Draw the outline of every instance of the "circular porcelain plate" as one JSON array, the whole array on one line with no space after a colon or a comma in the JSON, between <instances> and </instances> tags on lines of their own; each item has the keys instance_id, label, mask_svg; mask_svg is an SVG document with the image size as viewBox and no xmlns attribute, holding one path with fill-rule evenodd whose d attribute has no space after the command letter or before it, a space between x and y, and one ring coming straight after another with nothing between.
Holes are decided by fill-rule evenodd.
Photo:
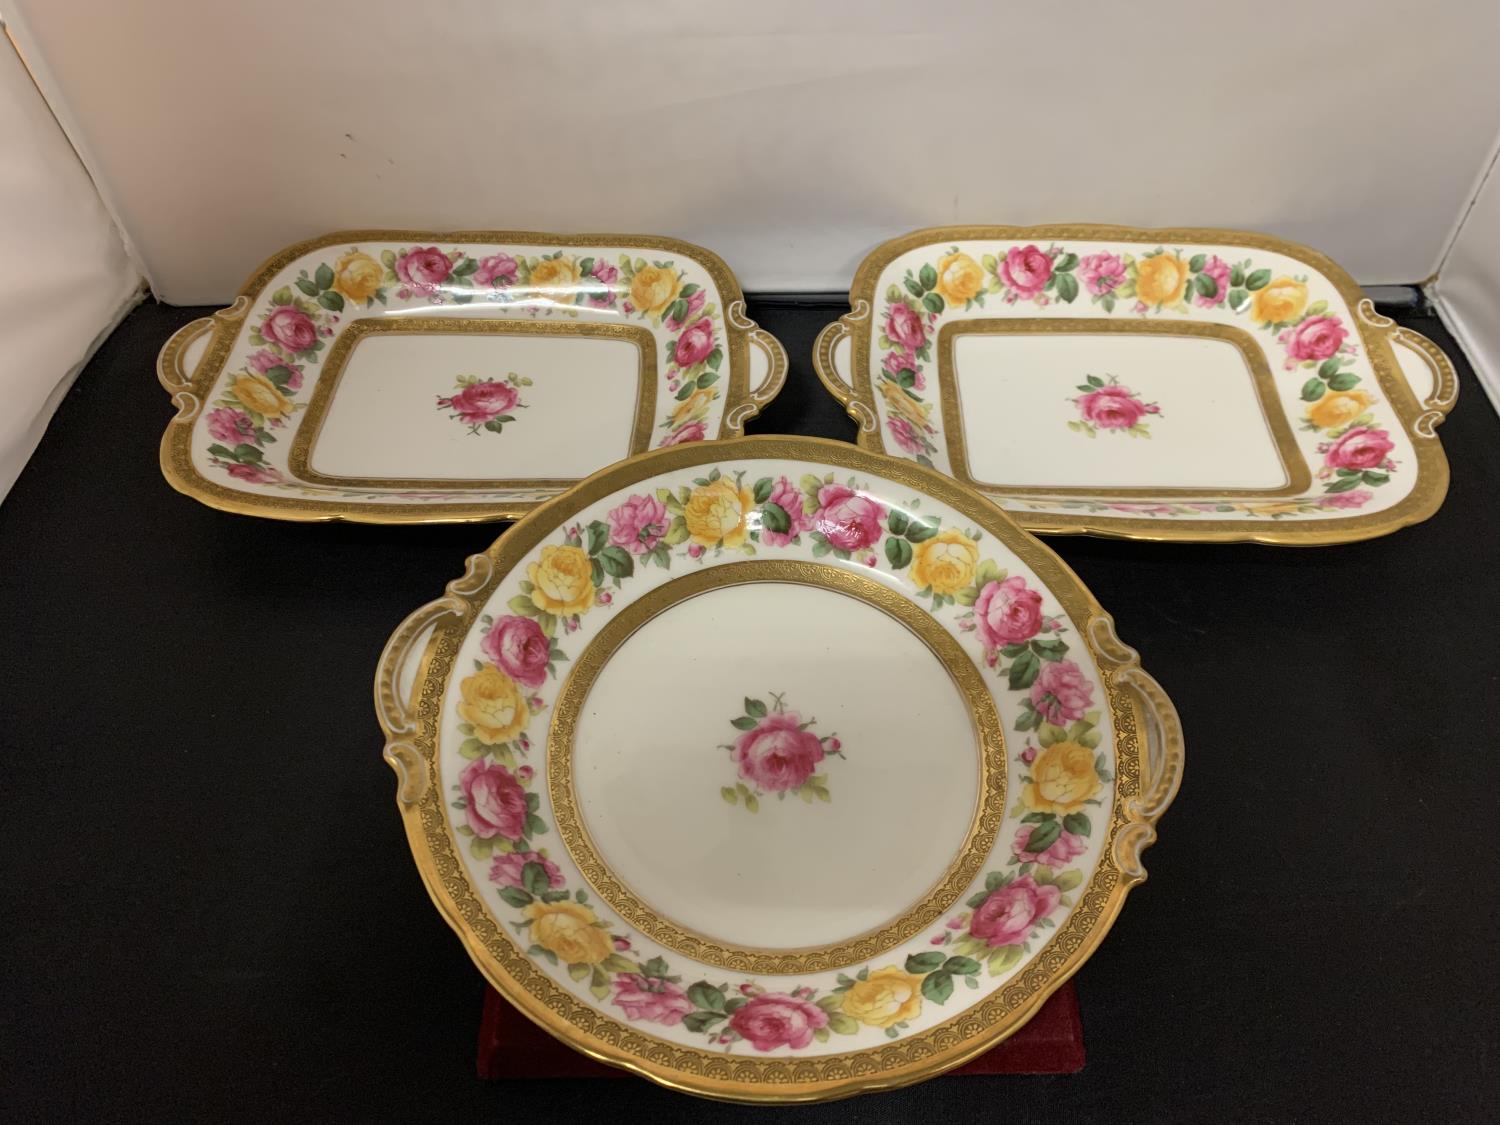
<instances>
[{"instance_id":1,"label":"circular porcelain plate","mask_svg":"<svg viewBox=\"0 0 1500 1125\"><path fill-rule=\"evenodd\" d=\"M747 1101L808 1101L903 1084L953 1067L1015 1031L1093 950L1142 872L1139 857L1181 777L1182 742L1174 710L1086 590L1057 558L974 492L921 467L814 439L758 438L666 449L606 469L520 522L396 633L382 658L375 694L411 844L431 894L489 979L531 1018L585 1052L687 1092Z\"/></svg>"}]
</instances>

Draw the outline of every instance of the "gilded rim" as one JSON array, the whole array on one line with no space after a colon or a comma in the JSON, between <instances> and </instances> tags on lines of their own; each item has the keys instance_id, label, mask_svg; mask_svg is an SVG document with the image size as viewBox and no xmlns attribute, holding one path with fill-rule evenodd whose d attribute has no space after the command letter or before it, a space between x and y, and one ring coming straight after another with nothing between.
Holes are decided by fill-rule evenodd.
<instances>
[{"instance_id":1,"label":"gilded rim","mask_svg":"<svg viewBox=\"0 0 1500 1125\"><path fill-rule=\"evenodd\" d=\"M158 377L179 409L162 436L159 458L162 471L172 488L216 509L241 514L301 522L342 521L382 524L438 524L515 520L535 509L546 500L494 500L447 504L386 504L336 498L281 497L238 490L206 478L192 462L192 429L224 367L244 321L270 278L303 255L321 248L356 242L428 240L462 242L508 242L542 246L616 246L659 250L690 257L711 276L723 300L730 369L719 439L743 435L743 427L779 390L786 371L785 353L780 343L744 315L744 297L737 280L723 259L708 249L681 240L659 236L606 233L568 235L540 232L493 230L430 231L401 229L341 230L290 245L270 257L252 272L232 305L182 327L164 345L157 361ZM749 350L752 344L767 355L767 372L758 387L749 387ZM190 344L207 332L213 333L194 371L186 372L180 360Z\"/></svg>"},{"instance_id":2,"label":"gilded rim","mask_svg":"<svg viewBox=\"0 0 1500 1125\"><path fill-rule=\"evenodd\" d=\"M820 378L861 427L856 440L863 449L886 452L876 418L869 364L868 320L873 314L876 286L883 269L902 254L931 244L976 239L1013 240L1106 240L1147 243L1217 243L1265 250L1294 258L1323 274L1350 308L1379 384L1413 446L1419 476L1411 491L1392 507L1376 513L1340 519L1304 519L1294 523L1254 522L1243 519L1176 521L1086 513L1076 515L1016 508L1005 513L1027 530L1039 534L1083 534L1161 542L1254 542L1276 545L1329 545L1377 538L1431 517L1443 503L1451 473L1435 430L1456 400L1456 386L1448 360L1432 342L1380 315L1346 271L1318 250L1273 236L1224 228L1136 228L1104 224L1071 223L1026 227L971 225L923 228L881 244L858 267L848 296L853 311L838 320L844 331L821 337L813 359ZM1420 402L1407 382L1392 349L1394 341L1409 345L1439 369L1438 384L1454 389ZM839 390L847 385L832 364L833 351L843 334L851 337L852 391ZM986 494L1002 500L1007 493L985 487Z\"/></svg>"},{"instance_id":3,"label":"gilded rim","mask_svg":"<svg viewBox=\"0 0 1500 1125\"><path fill-rule=\"evenodd\" d=\"M385 756L399 775L398 803L419 870L432 898L487 979L529 1018L576 1049L600 1061L625 1068L670 1088L717 1099L748 1102L801 1102L825 1100L910 1084L960 1065L1014 1033L1093 952L1116 917L1130 888L1145 878L1139 855L1155 838L1154 823L1175 797L1183 766L1181 727L1164 693L1140 668L1137 655L1115 637L1111 620L1067 566L1042 544L1021 532L999 508L956 481L923 467L820 438L761 437L658 450L607 468L542 506L481 554L470 558L465 576L450 584L446 596L414 612L393 636L381 658L375 684L376 709L387 737ZM945 503L1000 539L1037 574L1072 620L1099 670L1115 726L1116 771L1114 808L1101 858L1076 908L1022 972L979 1004L948 1020L886 1046L810 1058L736 1058L671 1043L616 1021L559 988L513 945L469 883L435 784L441 707L458 650L492 588L573 513L643 477L718 460L799 459L869 473L921 491ZM403 690L406 665L423 636L427 637L410 691Z\"/></svg>"},{"instance_id":4,"label":"gilded rim","mask_svg":"<svg viewBox=\"0 0 1500 1125\"><path fill-rule=\"evenodd\" d=\"M624 607L575 660L555 702L547 750L548 781L554 821L571 857L598 896L635 929L668 948L704 963L759 974L784 974L832 969L868 959L914 936L953 905L987 859L1005 813L1007 795L1005 745L998 712L977 668L950 634L923 608L878 582L859 574L803 560L757 560L724 564L678 577ZM785 583L809 585L854 598L896 620L921 641L944 668L968 708L978 754L978 796L964 840L945 872L887 924L848 939L794 950L750 949L706 936L655 912L603 863L581 814L571 765L577 721L597 677L621 645L659 614L682 602L712 591L751 583Z\"/></svg>"}]
</instances>

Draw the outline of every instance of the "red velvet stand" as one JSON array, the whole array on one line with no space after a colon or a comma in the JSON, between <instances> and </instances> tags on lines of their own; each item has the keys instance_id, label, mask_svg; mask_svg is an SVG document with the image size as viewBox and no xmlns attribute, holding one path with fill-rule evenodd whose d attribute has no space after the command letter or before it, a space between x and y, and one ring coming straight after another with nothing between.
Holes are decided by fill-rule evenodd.
<instances>
[{"instance_id":1,"label":"red velvet stand","mask_svg":"<svg viewBox=\"0 0 1500 1125\"><path fill-rule=\"evenodd\" d=\"M486 988L478 1043L477 1069L480 1079L545 1078L625 1078L626 1072L596 1062L562 1044L518 1012L492 989ZM1058 990L1026 1025L1003 1043L950 1073L960 1075L1027 1074L1072 1074L1084 1068L1085 1056L1077 997L1071 981Z\"/></svg>"}]
</instances>

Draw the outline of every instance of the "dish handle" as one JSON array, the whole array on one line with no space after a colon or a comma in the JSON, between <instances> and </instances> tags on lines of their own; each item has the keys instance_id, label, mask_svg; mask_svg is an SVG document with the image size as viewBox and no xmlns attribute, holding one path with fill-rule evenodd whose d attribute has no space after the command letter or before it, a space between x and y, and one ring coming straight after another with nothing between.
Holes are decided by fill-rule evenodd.
<instances>
[{"instance_id":1,"label":"dish handle","mask_svg":"<svg viewBox=\"0 0 1500 1125\"><path fill-rule=\"evenodd\" d=\"M378 661L374 685L374 700L377 717L388 739L382 755L398 776L398 800L404 805L411 806L422 798L430 781L428 765L412 740L419 728L414 699L420 687L420 662L442 620L448 617L466 618L474 609L467 597L485 587L492 574L492 562L486 554L469 557L464 576L448 584L446 595L417 609L400 624L385 646Z\"/></svg>"},{"instance_id":2,"label":"dish handle","mask_svg":"<svg viewBox=\"0 0 1500 1125\"><path fill-rule=\"evenodd\" d=\"M1424 413L1414 420L1413 429L1422 437L1435 437L1434 432L1454 406L1458 396L1459 386L1455 369L1446 354L1429 338L1409 328L1397 327L1393 334L1393 340L1419 356L1429 367L1431 374L1430 385L1425 391L1413 385L1412 390L1421 403Z\"/></svg>"},{"instance_id":3,"label":"dish handle","mask_svg":"<svg viewBox=\"0 0 1500 1125\"><path fill-rule=\"evenodd\" d=\"M846 351L854 333L869 316L869 305L861 300L852 312L825 326L816 337L814 348L814 369L825 388L841 403L863 432L874 432L878 427L878 420L870 405L861 398L853 385L851 377L842 370L839 361L841 351Z\"/></svg>"},{"instance_id":4,"label":"dish handle","mask_svg":"<svg viewBox=\"0 0 1500 1125\"><path fill-rule=\"evenodd\" d=\"M735 432L739 431L744 422L757 414L774 399L784 386L788 370L788 355L779 340L745 316L743 302L735 301L728 309L726 315L732 326L744 332L748 345L760 353L759 362L764 368L757 385L749 389L745 399L734 404L726 414L726 427ZM753 379L757 362L753 357L749 368Z\"/></svg>"},{"instance_id":5,"label":"dish handle","mask_svg":"<svg viewBox=\"0 0 1500 1125\"><path fill-rule=\"evenodd\" d=\"M1090 624L1090 634L1100 654L1116 666L1114 681L1134 693L1143 719L1140 777L1136 795L1125 800L1123 810L1127 821L1115 838L1114 857L1126 887L1146 879L1141 855L1156 839L1155 824L1177 796L1184 768L1185 749L1182 725L1175 707L1158 682L1140 667L1138 652L1118 640L1111 617L1100 614Z\"/></svg>"},{"instance_id":6,"label":"dish handle","mask_svg":"<svg viewBox=\"0 0 1500 1125\"><path fill-rule=\"evenodd\" d=\"M186 364L187 352L199 339L222 328L235 329L251 307L249 298L241 295L233 304L206 317L198 318L180 328L169 337L159 353L157 363L157 378L177 406L179 413L175 421L190 421L202 406L195 382L207 352L207 346L188 372ZM208 348L214 342L210 338Z\"/></svg>"}]
</instances>

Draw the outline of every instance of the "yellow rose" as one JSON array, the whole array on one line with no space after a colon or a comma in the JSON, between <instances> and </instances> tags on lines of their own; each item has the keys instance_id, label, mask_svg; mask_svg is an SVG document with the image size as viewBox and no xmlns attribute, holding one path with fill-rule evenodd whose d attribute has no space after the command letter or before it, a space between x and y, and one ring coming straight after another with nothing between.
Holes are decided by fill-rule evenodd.
<instances>
[{"instance_id":1,"label":"yellow rose","mask_svg":"<svg viewBox=\"0 0 1500 1125\"><path fill-rule=\"evenodd\" d=\"M534 902L525 907L523 912L532 920L530 941L555 954L563 963L592 965L603 961L613 953L613 943L607 930L596 925L597 918L589 907L573 902L542 903Z\"/></svg>"},{"instance_id":2,"label":"yellow rose","mask_svg":"<svg viewBox=\"0 0 1500 1125\"><path fill-rule=\"evenodd\" d=\"M725 547L734 548L740 546L747 536L746 517L755 504L750 491L738 488L729 478L721 478L706 485L695 488L684 507L685 520L692 542L704 546L712 546L722 541Z\"/></svg>"},{"instance_id":3,"label":"yellow rose","mask_svg":"<svg viewBox=\"0 0 1500 1125\"><path fill-rule=\"evenodd\" d=\"M1361 390L1328 393L1308 408L1307 417L1317 426L1324 429L1331 429L1347 424L1364 412L1374 401L1373 397Z\"/></svg>"},{"instance_id":4,"label":"yellow rose","mask_svg":"<svg viewBox=\"0 0 1500 1125\"><path fill-rule=\"evenodd\" d=\"M581 548L570 546L548 546L542 548L538 561L528 565L528 577L534 587L530 595L533 604L542 611L559 616L570 616L588 611L595 597L591 561Z\"/></svg>"},{"instance_id":5,"label":"yellow rose","mask_svg":"<svg viewBox=\"0 0 1500 1125\"><path fill-rule=\"evenodd\" d=\"M1136 290L1138 299L1148 305L1174 305L1183 298L1189 274L1188 264L1175 254L1164 253L1139 260L1137 266Z\"/></svg>"},{"instance_id":6,"label":"yellow rose","mask_svg":"<svg viewBox=\"0 0 1500 1125\"><path fill-rule=\"evenodd\" d=\"M864 1024L882 1029L913 1018L919 1014L922 1004L920 989L922 977L907 972L897 966L889 966L870 973L866 980L856 982L843 994L842 1009L844 1013Z\"/></svg>"},{"instance_id":7,"label":"yellow rose","mask_svg":"<svg viewBox=\"0 0 1500 1125\"><path fill-rule=\"evenodd\" d=\"M268 418L286 417L292 413L292 404L272 381L264 375L247 372L236 376L229 388L235 397L246 409L256 412Z\"/></svg>"},{"instance_id":8,"label":"yellow rose","mask_svg":"<svg viewBox=\"0 0 1500 1125\"><path fill-rule=\"evenodd\" d=\"M530 269L529 284L539 290L558 290L544 293L550 300L562 304L572 304L579 293L580 274L576 261L568 257L538 260Z\"/></svg>"},{"instance_id":9,"label":"yellow rose","mask_svg":"<svg viewBox=\"0 0 1500 1125\"><path fill-rule=\"evenodd\" d=\"M1077 810L1100 790L1101 782L1096 770L1094 751L1073 741L1060 741L1042 749L1033 762L1031 768L1032 781L1023 790L1023 802L1034 811L1066 814Z\"/></svg>"},{"instance_id":10,"label":"yellow rose","mask_svg":"<svg viewBox=\"0 0 1500 1125\"><path fill-rule=\"evenodd\" d=\"M1300 316L1307 304L1308 293L1306 285L1288 277L1279 277L1253 294L1251 302L1251 319L1258 324L1274 324L1291 321Z\"/></svg>"},{"instance_id":11,"label":"yellow rose","mask_svg":"<svg viewBox=\"0 0 1500 1125\"><path fill-rule=\"evenodd\" d=\"M674 409L671 414L671 422L674 427L679 426L686 422L706 417L709 406L715 399L717 393L710 388L703 388L696 391Z\"/></svg>"},{"instance_id":12,"label":"yellow rose","mask_svg":"<svg viewBox=\"0 0 1500 1125\"><path fill-rule=\"evenodd\" d=\"M886 403L887 409L904 417L918 427L925 429L928 424L928 412L931 406L916 401L899 386L889 379L881 378L878 382L879 390Z\"/></svg>"},{"instance_id":13,"label":"yellow rose","mask_svg":"<svg viewBox=\"0 0 1500 1125\"><path fill-rule=\"evenodd\" d=\"M956 252L946 256L939 261L937 268L938 278L935 288L950 305L961 306L978 294L985 284L984 274L979 264L967 254Z\"/></svg>"},{"instance_id":14,"label":"yellow rose","mask_svg":"<svg viewBox=\"0 0 1500 1125\"><path fill-rule=\"evenodd\" d=\"M338 259L335 265L333 288L347 298L354 301L364 301L372 297L380 287L384 276L384 270L380 263L363 252L351 251Z\"/></svg>"},{"instance_id":15,"label":"yellow rose","mask_svg":"<svg viewBox=\"0 0 1500 1125\"><path fill-rule=\"evenodd\" d=\"M949 529L915 546L911 569L912 578L919 588L930 587L937 594L952 595L972 582L978 562L978 548L976 542L961 532L953 529Z\"/></svg>"},{"instance_id":16,"label":"yellow rose","mask_svg":"<svg viewBox=\"0 0 1500 1125\"><path fill-rule=\"evenodd\" d=\"M647 266L634 274L630 284L630 298L638 311L658 315L677 297L680 287L680 281L675 269L653 266Z\"/></svg>"},{"instance_id":17,"label":"yellow rose","mask_svg":"<svg viewBox=\"0 0 1500 1125\"><path fill-rule=\"evenodd\" d=\"M457 708L459 715L474 727L474 737L487 745L496 745L513 740L525 729L529 716L529 710L522 691L512 679L493 664L485 664L479 671L459 682L462 701Z\"/></svg>"}]
</instances>

